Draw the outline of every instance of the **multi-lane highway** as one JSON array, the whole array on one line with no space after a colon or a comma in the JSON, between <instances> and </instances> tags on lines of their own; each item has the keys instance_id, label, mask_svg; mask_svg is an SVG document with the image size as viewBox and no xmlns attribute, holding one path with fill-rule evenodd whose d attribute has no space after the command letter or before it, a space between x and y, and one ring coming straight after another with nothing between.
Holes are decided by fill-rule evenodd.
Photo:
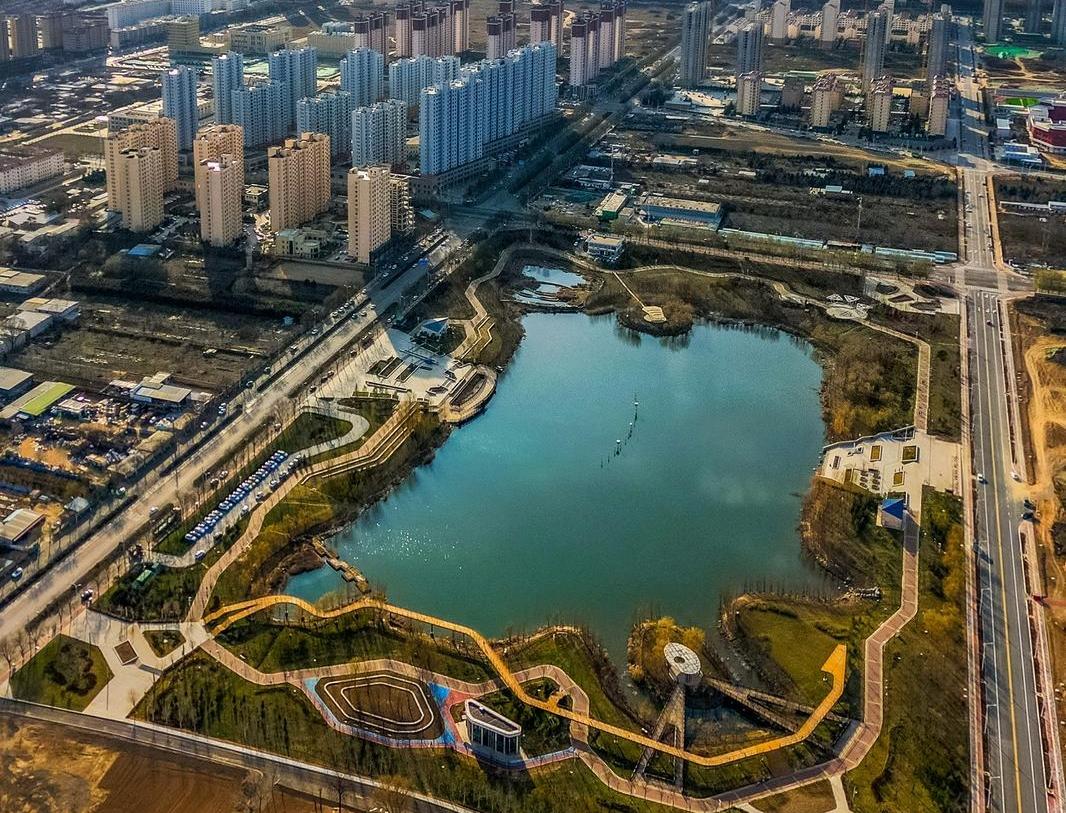
<instances>
[{"instance_id":1,"label":"multi-lane highway","mask_svg":"<svg viewBox=\"0 0 1066 813\"><path fill-rule=\"evenodd\" d=\"M1037 694L1044 683L1034 641L1039 639L1040 613L1032 613L1029 566L1036 566L1023 543L1032 544L1031 533L1025 535L1024 468L1013 366L1010 324L1006 316L1006 294L1023 282L997 266L988 180L994 170L989 149L977 60L970 26L959 25L958 52L960 106L958 166L961 184L960 211L963 262L955 276L965 296L969 378L970 439L974 480L974 536L980 640L979 679L983 717L983 781L986 796L977 803L997 812L1038 813L1059 809L1052 792L1059 774L1057 756L1048 760L1047 738L1054 740L1054 719L1042 719L1044 708Z\"/></svg>"}]
</instances>

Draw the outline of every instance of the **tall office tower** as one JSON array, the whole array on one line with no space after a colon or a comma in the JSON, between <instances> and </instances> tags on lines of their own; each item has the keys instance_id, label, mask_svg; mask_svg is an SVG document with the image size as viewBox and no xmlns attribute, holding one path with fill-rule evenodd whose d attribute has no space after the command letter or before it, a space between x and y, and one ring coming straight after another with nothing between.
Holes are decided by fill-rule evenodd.
<instances>
[{"instance_id":1,"label":"tall office tower","mask_svg":"<svg viewBox=\"0 0 1066 813\"><path fill-rule=\"evenodd\" d=\"M351 150L353 168L377 164L386 165L403 165L406 161L407 108L405 103L398 99L389 99L370 106L354 109L351 115Z\"/></svg>"},{"instance_id":2,"label":"tall office tower","mask_svg":"<svg viewBox=\"0 0 1066 813\"><path fill-rule=\"evenodd\" d=\"M244 188L244 167L242 159L226 154L217 159L205 160L196 165L197 183L196 190L199 203L201 240L213 246L222 247L232 244L240 235L242 228L242 207Z\"/></svg>"},{"instance_id":3,"label":"tall office tower","mask_svg":"<svg viewBox=\"0 0 1066 813\"><path fill-rule=\"evenodd\" d=\"M162 153L158 148L144 146L139 148L123 150L116 158L114 184L118 202L117 210L122 212L122 227L135 232L147 232L153 230L162 222L164 213L163 205L164 191L162 163Z\"/></svg>"},{"instance_id":4,"label":"tall office tower","mask_svg":"<svg viewBox=\"0 0 1066 813\"><path fill-rule=\"evenodd\" d=\"M1023 29L1026 33L1039 34L1042 26L1043 9L1041 0L1028 0L1024 20L1024 25Z\"/></svg>"},{"instance_id":5,"label":"tall office tower","mask_svg":"<svg viewBox=\"0 0 1066 813\"><path fill-rule=\"evenodd\" d=\"M561 55L563 51L563 27L564 11L563 0L548 0L548 4L551 11L551 18L550 41L555 45L556 53Z\"/></svg>"},{"instance_id":6,"label":"tall office tower","mask_svg":"<svg viewBox=\"0 0 1066 813\"><path fill-rule=\"evenodd\" d=\"M504 23L503 18L495 15L487 18L486 25L487 45L486 58L492 60L501 58L506 51L504 47L505 40L503 31Z\"/></svg>"},{"instance_id":7,"label":"tall office tower","mask_svg":"<svg viewBox=\"0 0 1066 813\"><path fill-rule=\"evenodd\" d=\"M600 9L598 64L601 70L614 65L615 43L614 27L615 23L615 5L614 0L601 0Z\"/></svg>"},{"instance_id":8,"label":"tall office tower","mask_svg":"<svg viewBox=\"0 0 1066 813\"><path fill-rule=\"evenodd\" d=\"M863 92L869 93L872 84L882 76L885 56L889 36L888 21L888 15L882 8L877 11L867 14L866 34L863 46L861 80Z\"/></svg>"},{"instance_id":9,"label":"tall office tower","mask_svg":"<svg viewBox=\"0 0 1066 813\"><path fill-rule=\"evenodd\" d=\"M286 48L268 54L268 70L270 80L278 82L282 85L284 126L286 134L295 128L296 104L300 99L317 95L317 51L313 48L305 47L297 49Z\"/></svg>"},{"instance_id":10,"label":"tall office tower","mask_svg":"<svg viewBox=\"0 0 1066 813\"><path fill-rule=\"evenodd\" d=\"M949 105L950 101L951 83L942 76L936 76L931 80L928 115L926 125L928 135L942 136L946 134Z\"/></svg>"},{"instance_id":11,"label":"tall office tower","mask_svg":"<svg viewBox=\"0 0 1066 813\"><path fill-rule=\"evenodd\" d=\"M387 19L384 12L376 11L357 16L353 23L353 30L355 37L356 49L369 48L378 52L384 57L388 57L387 30Z\"/></svg>"},{"instance_id":12,"label":"tall office tower","mask_svg":"<svg viewBox=\"0 0 1066 813\"><path fill-rule=\"evenodd\" d=\"M1003 0L984 0L983 19L983 26L986 43L993 43L998 41L1000 37L1003 13Z\"/></svg>"},{"instance_id":13,"label":"tall office tower","mask_svg":"<svg viewBox=\"0 0 1066 813\"><path fill-rule=\"evenodd\" d=\"M169 69L162 75L162 111L165 116L173 119L177 127L179 150L184 151L191 148L193 139L198 128L199 119L197 103L197 71L185 66L178 66Z\"/></svg>"},{"instance_id":14,"label":"tall office tower","mask_svg":"<svg viewBox=\"0 0 1066 813\"><path fill-rule=\"evenodd\" d=\"M244 150L244 135L242 127L232 124L217 124L207 126L198 132L192 146L195 190L197 208L202 211L204 206L201 196L201 180L199 176L202 167L206 162L217 161L224 155L232 156L233 160L243 162Z\"/></svg>"},{"instance_id":15,"label":"tall office tower","mask_svg":"<svg viewBox=\"0 0 1066 813\"><path fill-rule=\"evenodd\" d=\"M403 100L411 110L420 104L421 92L426 87L453 81L459 78L460 62L459 57L452 55L435 59L422 55L417 57L395 61L389 64L389 98Z\"/></svg>"},{"instance_id":16,"label":"tall office tower","mask_svg":"<svg viewBox=\"0 0 1066 813\"><path fill-rule=\"evenodd\" d=\"M469 50L470 15L469 11L470 5L470 0L450 0L450 17L452 21L453 39L452 53L462 53Z\"/></svg>"},{"instance_id":17,"label":"tall office tower","mask_svg":"<svg viewBox=\"0 0 1066 813\"><path fill-rule=\"evenodd\" d=\"M531 44L547 41L552 41L552 10L550 6L538 3L531 6L530 11L530 30L529 40Z\"/></svg>"},{"instance_id":18,"label":"tall office tower","mask_svg":"<svg viewBox=\"0 0 1066 813\"><path fill-rule=\"evenodd\" d=\"M171 118L159 117L140 124L136 124L121 130L110 130L104 146L108 209L122 212L124 204L117 182L120 173L119 158L123 152L149 147L159 150L161 179L164 192L176 187L178 172L178 149L176 124Z\"/></svg>"},{"instance_id":19,"label":"tall office tower","mask_svg":"<svg viewBox=\"0 0 1066 813\"><path fill-rule=\"evenodd\" d=\"M323 133L329 136L332 157L347 157L351 145L352 97L349 92L343 91L327 92L300 100L297 105L297 131Z\"/></svg>"},{"instance_id":20,"label":"tall office tower","mask_svg":"<svg viewBox=\"0 0 1066 813\"><path fill-rule=\"evenodd\" d=\"M423 90L419 113L420 161L422 175L437 175L484 157L486 145L514 134L554 110L557 98L555 79L556 52L553 45L546 42L515 49L503 60L486 60L464 68L459 80Z\"/></svg>"},{"instance_id":21,"label":"tall office tower","mask_svg":"<svg viewBox=\"0 0 1066 813\"><path fill-rule=\"evenodd\" d=\"M318 133L302 133L296 138L286 139L283 145L270 148L267 152L268 166L270 218L271 231L277 232L287 228L297 227L318 216L328 208L330 193L330 148L328 136Z\"/></svg>"},{"instance_id":22,"label":"tall office tower","mask_svg":"<svg viewBox=\"0 0 1066 813\"><path fill-rule=\"evenodd\" d=\"M812 99L810 113L810 126L820 128L825 128L829 126L831 116L839 108L843 101L843 84L836 74L824 74L817 79L812 90Z\"/></svg>"},{"instance_id":23,"label":"tall office tower","mask_svg":"<svg viewBox=\"0 0 1066 813\"><path fill-rule=\"evenodd\" d=\"M33 56L38 52L38 45L36 19L32 13L6 16L7 29L8 51L11 59L15 59Z\"/></svg>"},{"instance_id":24,"label":"tall office tower","mask_svg":"<svg viewBox=\"0 0 1066 813\"><path fill-rule=\"evenodd\" d=\"M382 165L363 168L352 168L348 174L348 221L349 237L348 254L360 263L369 264L374 253L391 239L390 170Z\"/></svg>"},{"instance_id":25,"label":"tall office tower","mask_svg":"<svg viewBox=\"0 0 1066 813\"><path fill-rule=\"evenodd\" d=\"M882 76L872 84L867 103L869 116L869 123L872 131L881 133L888 132L889 128L893 96L894 83L891 77Z\"/></svg>"},{"instance_id":26,"label":"tall office tower","mask_svg":"<svg viewBox=\"0 0 1066 813\"><path fill-rule=\"evenodd\" d=\"M699 0L690 4L682 11L680 54L679 82L682 88L694 88L702 82L707 59L707 52L711 15L711 4L706 0Z\"/></svg>"},{"instance_id":27,"label":"tall office tower","mask_svg":"<svg viewBox=\"0 0 1066 813\"><path fill-rule=\"evenodd\" d=\"M212 84L215 109L215 122L219 124L228 124L233 122L232 103L232 90L244 88L244 64L242 55L233 51L212 57Z\"/></svg>"},{"instance_id":28,"label":"tall office tower","mask_svg":"<svg viewBox=\"0 0 1066 813\"><path fill-rule=\"evenodd\" d=\"M588 22L583 18L578 18L573 21L571 29L569 74L569 84L576 88L583 87L591 83L596 78L589 75L588 47Z\"/></svg>"},{"instance_id":29,"label":"tall office tower","mask_svg":"<svg viewBox=\"0 0 1066 813\"><path fill-rule=\"evenodd\" d=\"M245 147L250 148L261 147L276 143L283 139L288 131L284 112L286 95L282 83L273 81L246 88L237 89L231 92L231 108L233 123L240 126L244 133Z\"/></svg>"},{"instance_id":30,"label":"tall office tower","mask_svg":"<svg viewBox=\"0 0 1066 813\"><path fill-rule=\"evenodd\" d=\"M412 41L412 17L421 10L421 2L412 3L406 2L396 6L393 13L394 27L394 37L396 44L397 56L401 58L414 56Z\"/></svg>"},{"instance_id":31,"label":"tall office tower","mask_svg":"<svg viewBox=\"0 0 1066 813\"><path fill-rule=\"evenodd\" d=\"M1051 38L1054 43L1066 46L1066 0L1054 0L1052 22Z\"/></svg>"},{"instance_id":32,"label":"tall office tower","mask_svg":"<svg viewBox=\"0 0 1066 813\"><path fill-rule=\"evenodd\" d=\"M763 55L763 26L758 22L753 21L745 24L737 33L737 55L735 69L735 76L739 77L743 74L761 71Z\"/></svg>"},{"instance_id":33,"label":"tall office tower","mask_svg":"<svg viewBox=\"0 0 1066 813\"><path fill-rule=\"evenodd\" d=\"M770 35L771 40L776 43L785 43L788 39L788 19L790 12L790 0L776 0L771 8Z\"/></svg>"},{"instance_id":34,"label":"tall office tower","mask_svg":"<svg viewBox=\"0 0 1066 813\"><path fill-rule=\"evenodd\" d=\"M951 11L933 14L929 33L926 60L926 76L927 82L931 83L936 76L943 76L947 74L947 68L951 21Z\"/></svg>"},{"instance_id":35,"label":"tall office tower","mask_svg":"<svg viewBox=\"0 0 1066 813\"><path fill-rule=\"evenodd\" d=\"M840 7L840 0L827 0L822 9L819 37L821 48L831 49L836 45Z\"/></svg>"},{"instance_id":36,"label":"tall office tower","mask_svg":"<svg viewBox=\"0 0 1066 813\"><path fill-rule=\"evenodd\" d=\"M736 113L741 116L754 116L758 113L760 105L762 77L758 70L744 73L737 77L737 90Z\"/></svg>"},{"instance_id":37,"label":"tall office tower","mask_svg":"<svg viewBox=\"0 0 1066 813\"><path fill-rule=\"evenodd\" d=\"M380 52L366 47L350 52L340 62L340 88L350 94L353 108L369 105L383 96L384 58Z\"/></svg>"}]
</instances>

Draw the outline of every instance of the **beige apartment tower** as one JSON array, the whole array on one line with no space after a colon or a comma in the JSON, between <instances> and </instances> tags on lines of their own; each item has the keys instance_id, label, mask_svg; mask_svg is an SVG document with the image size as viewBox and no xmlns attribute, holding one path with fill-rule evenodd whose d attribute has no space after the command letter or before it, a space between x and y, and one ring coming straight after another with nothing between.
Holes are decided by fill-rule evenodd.
<instances>
[{"instance_id":1,"label":"beige apartment tower","mask_svg":"<svg viewBox=\"0 0 1066 813\"><path fill-rule=\"evenodd\" d=\"M227 154L215 159L208 159L201 162L197 172L197 198L203 201L200 209L201 229L201 239L212 246L221 247L232 244L240 235L242 227L242 205L244 186L244 169L242 160Z\"/></svg>"},{"instance_id":2,"label":"beige apartment tower","mask_svg":"<svg viewBox=\"0 0 1066 813\"><path fill-rule=\"evenodd\" d=\"M370 264L373 253L390 240L392 216L390 193L390 172L387 167L374 166L363 168L354 168L348 172L348 197L349 255L361 263Z\"/></svg>"},{"instance_id":3,"label":"beige apartment tower","mask_svg":"<svg viewBox=\"0 0 1066 813\"><path fill-rule=\"evenodd\" d=\"M737 79L737 90L736 115L750 117L757 115L760 106L762 77L758 71L743 73Z\"/></svg>"},{"instance_id":4,"label":"beige apartment tower","mask_svg":"<svg viewBox=\"0 0 1066 813\"><path fill-rule=\"evenodd\" d=\"M934 136L945 136L947 129L948 112L951 93L951 84L945 77L937 76L932 79L929 95L926 128L928 134Z\"/></svg>"},{"instance_id":5,"label":"beige apartment tower","mask_svg":"<svg viewBox=\"0 0 1066 813\"><path fill-rule=\"evenodd\" d=\"M889 131L894 85L892 78L885 76L877 80L872 86L867 102L870 128L873 132L884 133Z\"/></svg>"},{"instance_id":6,"label":"beige apartment tower","mask_svg":"<svg viewBox=\"0 0 1066 813\"><path fill-rule=\"evenodd\" d=\"M204 162L217 161L224 155L231 156L234 161L242 162L241 181L243 185L243 164L244 146L243 127L233 124L218 124L208 126L197 131L192 147L197 209L202 210L200 175Z\"/></svg>"},{"instance_id":7,"label":"beige apartment tower","mask_svg":"<svg viewBox=\"0 0 1066 813\"><path fill-rule=\"evenodd\" d=\"M315 218L327 209L330 196L330 138L322 133L302 133L298 138L286 140L282 146L272 147L267 151L269 187L270 227L275 232L299 226Z\"/></svg>"},{"instance_id":8,"label":"beige apartment tower","mask_svg":"<svg viewBox=\"0 0 1066 813\"><path fill-rule=\"evenodd\" d=\"M819 77L813 86L812 91L809 124L814 128L825 128L829 126L832 114L843 104L844 93L843 84L837 74L826 74Z\"/></svg>"},{"instance_id":9,"label":"beige apartment tower","mask_svg":"<svg viewBox=\"0 0 1066 813\"><path fill-rule=\"evenodd\" d=\"M164 189L162 152L159 148L145 146L124 151L117 156L115 162L115 184L118 206L118 210L122 212L122 226L134 232L147 232L156 228L163 221L163 203Z\"/></svg>"},{"instance_id":10,"label":"beige apartment tower","mask_svg":"<svg viewBox=\"0 0 1066 813\"><path fill-rule=\"evenodd\" d=\"M117 189L116 182L118 171L116 164L123 152L150 146L159 150L164 192L172 189L176 186L178 175L178 151L177 130L175 120L165 117L159 117L140 124L135 124L121 130L109 132L105 145L106 188L108 197L108 208L115 211L123 212L122 198Z\"/></svg>"}]
</instances>

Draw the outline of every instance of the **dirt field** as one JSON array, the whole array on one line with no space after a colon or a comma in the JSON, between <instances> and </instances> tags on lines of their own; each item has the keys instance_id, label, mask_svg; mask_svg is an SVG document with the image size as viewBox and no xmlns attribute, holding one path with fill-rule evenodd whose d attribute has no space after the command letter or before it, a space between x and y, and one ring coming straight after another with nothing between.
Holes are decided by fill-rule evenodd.
<instances>
[{"instance_id":1,"label":"dirt field","mask_svg":"<svg viewBox=\"0 0 1066 813\"><path fill-rule=\"evenodd\" d=\"M764 50L764 71L769 74L791 71L833 71L856 72L860 63L860 50L856 47L845 47L828 50L822 49L812 40L799 40L786 45L776 45L767 41ZM888 51L885 57L885 71L897 78L908 78L921 75L921 57L917 52L901 51ZM712 68L733 70L736 58L736 43L721 44L708 47L708 64Z\"/></svg>"},{"instance_id":2,"label":"dirt field","mask_svg":"<svg viewBox=\"0 0 1066 813\"><path fill-rule=\"evenodd\" d=\"M242 771L148 749L127 746L56 725L28 721L0 713L0 754L6 767L0 774L0 809L7 813L251 813L255 811L278 810L287 813L312 813L317 809L313 801L303 796L249 782Z\"/></svg>"},{"instance_id":3,"label":"dirt field","mask_svg":"<svg viewBox=\"0 0 1066 813\"><path fill-rule=\"evenodd\" d=\"M1058 269L1066 265L1066 215L1045 213L1018 214L1014 208L1003 208L1003 201L1039 204L1066 199L1066 183L1039 178L1025 178L1018 176L1000 176L995 179L999 229L1005 259L1012 259L1021 264L1034 263L1045 263Z\"/></svg>"},{"instance_id":4,"label":"dirt field","mask_svg":"<svg viewBox=\"0 0 1066 813\"><path fill-rule=\"evenodd\" d=\"M280 319L194 308L180 308L157 303L142 303L110 297L75 294L82 307L80 325L42 336L9 358L9 364L35 373L39 380L62 380L97 391L113 379L134 380L162 371L172 372L177 382L215 392L238 380L245 371L287 343L292 330L283 328ZM211 348L217 352L205 356Z\"/></svg>"}]
</instances>

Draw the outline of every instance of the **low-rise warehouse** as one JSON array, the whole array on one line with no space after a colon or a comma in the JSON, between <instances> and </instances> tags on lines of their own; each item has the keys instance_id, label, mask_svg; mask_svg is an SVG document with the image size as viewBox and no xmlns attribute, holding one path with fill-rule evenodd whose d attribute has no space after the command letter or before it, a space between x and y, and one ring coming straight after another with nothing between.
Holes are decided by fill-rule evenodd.
<instances>
[{"instance_id":1,"label":"low-rise warehouse","mask_svg":"<svg viewBox=\"0 0 1066 813\"><path fill-rule=\"evenodd\" d=\"M40 535L45 520L44 516L28 509L18 507L0 522L0 544L18 550L29 550L35 545Z\"/></svg>"},{"instance_id":2,"label":"low-rise warehouse","mask_svg":"<svg viewBox=\"0 0 1066 813\"><path fill-rule=\"evenodd\" d=\"M37 418L75 389L73 385L60 382L48 381L42 383L18 398L0 411L0 420L11 420L16 417L25 418Z\"/></svg>"},{"instance_id":3,"label":"low-rise warehouse","mask_svg":"<svg viewBox=\"0 0 1066 813\"><path fill-rule=\"evenodd\" d=\"M27 391L31 384L33 376L28 372L8 367L0 367L0 398L7 400L15 397Z\"/></svg>"},{"instance_id":4,"label":"low-rise warehouse","mask_svg":"<svg viewBox=\"0 0 1066 813\"><path fill-rule=\"evenodd\" d=\"M24 295L28 295L43 287L47 279L44 275L17 270L9 267L0 266L0 292Z\"/></svg>"},{"instance_id":5,"label":"low-rise warehouse","mask_svg":"<svg viewBox=\"0 0 1066 813\"><path fill-rule=\"evenodd\" d=\"M646 222L652 223L661 222L692 226L692 225L716 229L721 225L723 215L720 203L668 197L655 194L645 195L639 205L639 213Z\"/></svg>"}]
</instances>

